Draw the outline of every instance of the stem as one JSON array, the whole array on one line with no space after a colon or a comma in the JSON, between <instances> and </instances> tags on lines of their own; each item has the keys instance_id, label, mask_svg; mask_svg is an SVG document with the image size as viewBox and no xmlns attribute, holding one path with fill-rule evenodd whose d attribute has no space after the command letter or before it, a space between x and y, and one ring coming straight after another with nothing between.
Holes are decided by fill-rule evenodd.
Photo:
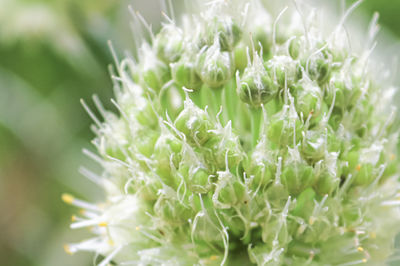
<instances>
[{"instance_id":1,"label":"stem","mask_svg":"<svg viewBox=\"0 0 400 266\"><path fill-rule=\"evenodd\" d=\"M160 103L162 107L162 110L166 110L166 111L170 117L172 115L169 106L169 101L168 97L169 89L165 89L160 92L159 99ZM164 119L166 119L165 114L165 112L164 112L160 115L162 115Z\"/></svg>"},{"instance_id":2,"label":"stem","mask_svg":"<svg viewBox=\"0 0 400 266\"><path fill-rule=\"evenodd\" d=\"M196 105L200 108L204 108L202 104L203 103L201 95L201 92L202 88L199 89L192 92L189 92L189 96L190 98L195 104Z\"/></svg>"},{"instance_id":3,"label":"stem","mask_svg":"<svg viewBox=\"0 0 400 266\"><path fill-rule=\"evenodd\" d=\"M210 101L210 94L211 94L210 90L211 89L204 85L203 85L200 92L200 100L202 104L202 107L200 108L204 109L207 105L210 110L212 107Z\"/></svg>"},{"instance_id":4,"label":"stem","mask_svg":"<svg viewBox=\"0 0 400 266\"><path fill-rule=\"evenodd\" d=\"M237 109L237 102L235 89L235 85L230 82L225 86L224 90L224 94L223 101L224 99L223 106L224 110L227 116L227 121L231 120L232 127L234 128L236 124L237 114L235 116L235 113L233 109L234 105Z\"/></svg>"},{"instance_id":5,"label":"stem","mask_svg":"<svg viewBox=\"0 0 400 266\"><path fill-rule=\"evenodd\" d=\"M258 107L252 107L250 108L251 116L251 123L252 141L252 148L254 148L257 144L258 138L259 140L261 122L262 116L262 108Z\"/></svg>"},{"instance_id":6,"label":"stem","mask_svg":"<svg viewBox=\"0 0 400 266\"><path fill-rule=\"evenodd\" d=\"M223 88L218 88L216 89L211 89L211 93L212 92L210 96L212 97L211 101L213 104L214 114L217 115L222 105L222 96ZM220 117L221 123L223 123L225 119L224 118L224 112L225 114L224 109Z\"/></svg>"}]
</instances>

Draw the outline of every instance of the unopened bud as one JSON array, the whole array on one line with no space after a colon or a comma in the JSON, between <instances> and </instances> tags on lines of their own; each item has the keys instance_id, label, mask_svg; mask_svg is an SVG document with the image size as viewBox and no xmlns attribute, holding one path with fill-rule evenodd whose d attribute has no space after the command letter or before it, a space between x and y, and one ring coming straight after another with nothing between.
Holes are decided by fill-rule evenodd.
<instances>
[{"instance_id":1,"label":"unopened bud","mask_svg":"<svg viewBox=\"0 0 400 266\"><path fill-rule=\"evenodd\" d=\"M234 69L233 62L231 54L227 52L221 51L218 42L209 47L206 47L198 57L197 64L197 72L201 79L205 84L211 88L219 88L223 86L232 77Z\"/></svg>"}]
</instances>

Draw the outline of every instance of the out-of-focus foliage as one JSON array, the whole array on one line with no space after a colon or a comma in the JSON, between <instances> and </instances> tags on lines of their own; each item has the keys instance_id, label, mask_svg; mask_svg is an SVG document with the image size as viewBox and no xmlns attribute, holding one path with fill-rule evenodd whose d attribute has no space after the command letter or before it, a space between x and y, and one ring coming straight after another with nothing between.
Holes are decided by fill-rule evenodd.
<instances>
[{"instance_id":1,"label":"out-of-focus foliage","mask_svg":"<svg viewBox=\"0 0 400 266\"><path fill-rule=\"evenodd\" d=\"M1 232L0 243L0 255L3 265L86 265L92 260L87 256L76 256L67 259L61 245L71 237L64 233L68 227L65 218L70 211L59 199L62 192L71 190L71 184L81 184L78 194L91 193L88 184L78 173L79 165L90 163L80 152L91 135L89 128L90 121L78 102L80 98L88 98L95 92L103 98L109 98L111 94L111 84L106 66L113 61L106 45L107 38L125 40L116 36L129 36L122 31L128 31L128 27L117 26L121 15L128 16L126 9L127 3L123 1L73 1L69 0L45 1L0 0L0 176L0 208L2 212L0 219Z\"/></svg>"},{"instance_id":2,"label":"out-of-focus foliage","mask_svg":"<svg viewBox=\"0 0 400 266\"><path fill-rule=\"evenodd\" d=\"M363 12L364 10L367 14L371 14L374 12L378 12L380 15L380 23L387 29L397 36L400 36L400 19L399 15L400 11L400 1L392 0L366 0L362 6Z\"/></svg>"},{"instance_id":3,"label":"out-of-focus foliage","mask_svg":"<svg viewBox=\"0 0 400 266\"><path fill-rule=\"evenodd\" d=\"M0 256L3 265L91 265L91 256L86 254L67 257L62 248L63 243L79 237L72 236L65 217L73 211L59 200L61 192L72 192L78 196L85 193L85 198L94 199L98 194L78 172L79 166L93 164L81 154L81 147L92 148L86 144L92 137L88 126L91 122L78 102L80 98L89 99L93 93L99 94L100 98L108 100L111 96L111 83L107 70L107 65L113 62L107 46L107 39L113 40L118 51L129 48L134 42L128 23L130 18L127 6L131 4L142 11L145 18L152 22L160 16L157 0L142 1L138 0L122 1L114 0L0 0L0 208L2 212L0 216ZM380 22L394 33L400 36L400 1L390 0L365 0L360 9L366 12L369 17L374 10L380 12L381 16ZM76 234L84 234L86 231L77 231ZM110 108L110 103L104 103Z\"/></svg>"}]
</instances>

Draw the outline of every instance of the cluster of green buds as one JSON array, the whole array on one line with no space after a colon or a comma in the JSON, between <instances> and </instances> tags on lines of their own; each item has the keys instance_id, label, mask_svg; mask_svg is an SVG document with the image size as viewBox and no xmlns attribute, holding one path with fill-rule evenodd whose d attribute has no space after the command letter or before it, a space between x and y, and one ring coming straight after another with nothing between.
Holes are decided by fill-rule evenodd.
<instances>
[{"instance_id":1,"label":"cluster of green buds","mask_svg":"<svg viewBox=\"0 0 400 266\"><path fill-rule=\"evenodd\" d=\"M136 58L128 57L117 63L117 74L113 74L118 115L107 111L95 96L94 101L104 120L94 117L96 138L94 142L99 154L84 151L104 168L100 175L83 168L85 175L105 190L105 203L93 204L66 194L62 197L64 201L82 208L80 215L73 216L72 228L90 227L95 237L64 247L69 254L82 250L100 253L99 265L382 265L394 251L394 240L400 229L397 128L392 102L394 90L369 72L368 62L370 50L350 51L346 45L335 45L346 41L342 23L327 36L313 18L302 17L299 7L292 5L277 14L259 1L215 0L197 6L179 19L169 18L150 42L144 41Z\"/></svg>"}]
</instances>

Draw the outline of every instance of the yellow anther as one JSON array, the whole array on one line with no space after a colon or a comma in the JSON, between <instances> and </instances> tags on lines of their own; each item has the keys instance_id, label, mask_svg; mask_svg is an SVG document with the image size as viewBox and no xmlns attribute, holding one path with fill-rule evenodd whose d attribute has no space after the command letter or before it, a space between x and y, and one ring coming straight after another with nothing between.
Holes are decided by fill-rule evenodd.
<instances>
[{"instance_id":1,"label":"yellow anther","mask_svg":"<svg viewBox=\"0 0 400 266\"><path fill-rule=\"evenodd\" d=\"M361 260L363 261L361 262L366 263L367 261L367 259L365 258Z\"/></svg>"},{"instance_id":2,"label":"yellow anther","mask_svg":"<svg viewBox=\"0 0 400 266\"><path fill-rule=\"evenodd\" d=\"M370 234L369 234L372 239L375 239L376 237L376 232L370 232Z\"/></svg>"},{"instance_id":3,"label":"yellow anther","mask_svg":"<svg viewBox=\"0 0 400 266\"><path fill-rule=\"evenodd\" d=\"M72 204L75 198L71 195L66 193L62 194L62 197L61 197L64 202L68 204Z\"/></svg>"},{"instance_id":4,"label":"yellow anther","mask_svg":"<svg viewBox=\"0 0 400 266\"><path fill-rule=\"evenodd\" d=\"M110 240L109 238L108 243L110 246L114 246L115 244L113 240L111 238Z\"/></svg>"},{"instance_id":5,"label":"yellow anther","mask_svg":"<svg viewBox=\"0 0 400 266\"><path fill-rule=\"evenodd\" d=\"M359 163L356 167L356 170L359 171L361 170L361 165Z\"/></svg>"},{"instance_id":6,"label":"yellow anther","mask_svg":"<svg viewBox=\"0 0 400 266\"><path fill-rule=\"evenodd\" d=\"M358 248L357 246L357 250L360 252L363 252L365 250L360 246Z\"/></svg>"},{"instance_id":7,"label":"yellow anther","mask_svg":"<svg viewBox=\"0 0 400 266\"><path fill-rule=\"evenodd\" d=\"M138 232L141 228L138 226L136 226L136 228L135 228Z\"/></svg>"},{"instance_id":8,"label":"yellow anther","mask_svg":"<svg viewBox=\"0 0 400 266\"><path fill-rule=\"evenodd\" d=\"M109 226L108 225L108 223L106 222L100 222L98 225L98 226L103 227Z\"/></svg>"},{"instance_id":9,"label":"yellow anther","mask_svg":"<svg viewBox=\"0 0 400 266\"><path fill-rule=\"evenodd\" d=\"M63 247L65 252L70 255L73 255L73 253L70 249L69 245L65 244Z\"/></svg>"},{"instance_id":10,"label":"yellow anther","mask_svg":"<svg viewBox=\"0 0 400 266\"><path fill-rule=\"evenodd\" d=\"M217 260L218 257L216 255L212 255L210 258L210 260L214 261Z\"/></svg>"},{"instance_id":11,"label":"yellow anther","mask_svg":"<svg viewBox=\"0 0 400 266\"><path fill-rule=\"evenodd\" d=\"M71 221L74 222L77 220L77 217L74 215L71 216Z\"/></svg>"},{"instance_id":12,"label":"yellow anther","mask_svg":"<svg viewBox=\"0 0 400 266\"><path fill-rule=\"evenodd\" d=\"M83 215L86 213L86 210L82 209L81 210L80 208L79 213Z\"/></svg>"},{"instance_id":13,"label":"yellow anther","mask_svg":"<svg viewBox=\"0 0 400 266\"><path fill-rule=\"evenodd\" d=\"M314 224L315 220L315 219L312 215L309 219L309 224L312 225Z\"/></svg>"},{"instance_id":14,"label":"yellow anther","mask_svg":"<svg viewBox=\"0 0 400 266\"><path fill-rule=\"evenodd\" d=\"M391 154L390 156L390 160L395 160L396 157L395 154Z\"/></svg>"}]
</instances>

